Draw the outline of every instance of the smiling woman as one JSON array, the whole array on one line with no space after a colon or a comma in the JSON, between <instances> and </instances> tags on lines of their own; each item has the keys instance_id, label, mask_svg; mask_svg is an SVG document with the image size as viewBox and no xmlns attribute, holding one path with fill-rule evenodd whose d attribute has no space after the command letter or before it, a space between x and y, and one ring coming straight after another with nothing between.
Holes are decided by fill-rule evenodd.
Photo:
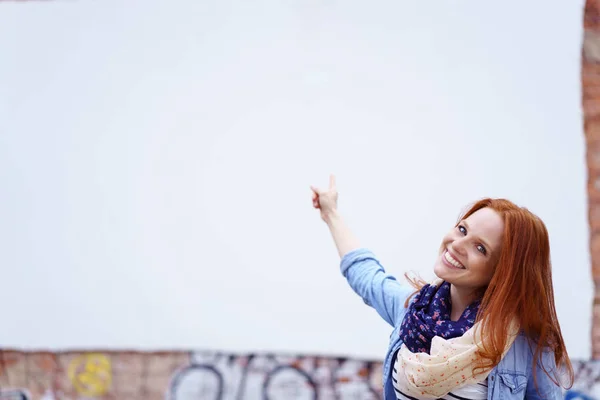
<instances>
[{"instance_id":1,"label":"smiling woman","mask_svg":"<svg viewBox=\"0 0 600 400\"><path fill-rule=\"evenodd\" d=\"M458 319L464 308L482 295L481 290L488 285L494 274L494 267L498 260L502 246L502 240L504 229L503 219L499 213L488 207L483 207L465 218L443 238L439 257L434 267L435 274L440 278L452 284L452 291L453 305L452 316Z\"/></svg>"},{"instance_id":2,"label":"smiling woman","mask_svg":"<svg viewBox=\"0 0 600 400\"><path fill-rule=\"evenodd\" d=\"M337 189L332 175L327 191L312 187L314 207L320 210L321 218L327 223L341 258L341 270L352 288L394 328L384 363L384 399L399 399L455 398L464 399L562 399L561 378L566 375L571 386L573 381L573 370L565 347L554 304L548 232L543 222L530 211L504 199L484 199L476 202L443 238L434 267L438 279L431 283L408 278L409 284L402 284L385 271L373 253L361 247L337 211Z\"/></svg>"}]
</instances>

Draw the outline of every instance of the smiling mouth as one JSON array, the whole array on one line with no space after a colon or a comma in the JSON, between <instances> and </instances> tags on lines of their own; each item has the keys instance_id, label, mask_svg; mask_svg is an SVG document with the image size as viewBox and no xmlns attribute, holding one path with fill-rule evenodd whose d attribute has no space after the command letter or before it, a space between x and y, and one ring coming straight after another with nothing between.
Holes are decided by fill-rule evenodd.
<instances>
[{"instance_id":1,"label":"smiling mouth","mask_svg":"<svg viewBox=\"0 0 600 400\"><path fill-rule=\"evenodd\" d=\"M465 268L460 262L453 258L447 250L444 253L443 258L444 256L444 261L450 266L457 269L465 269Z\"/></svg>"}]
</instances>

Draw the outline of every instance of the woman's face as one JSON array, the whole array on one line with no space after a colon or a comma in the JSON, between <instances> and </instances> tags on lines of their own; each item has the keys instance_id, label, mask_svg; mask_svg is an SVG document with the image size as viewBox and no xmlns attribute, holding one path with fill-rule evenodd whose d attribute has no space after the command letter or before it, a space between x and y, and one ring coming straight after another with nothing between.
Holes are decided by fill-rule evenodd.
<instances>
[{"instance_id":1,"label":"woman's face","mask_svg":"<svg viewBox=\"0 0 600 400\"><path fill-rule=\"evenodd\" d=\"M476 290L486 287L492 278L500 253L504 229L504 223L499 213L490 208L486 207L477 211L467 218L462 220L458 225L445 235L440 248L440 252L434 267L434 273L440 278L450 283L461 290Z\"/></svg>"}]
</instances>

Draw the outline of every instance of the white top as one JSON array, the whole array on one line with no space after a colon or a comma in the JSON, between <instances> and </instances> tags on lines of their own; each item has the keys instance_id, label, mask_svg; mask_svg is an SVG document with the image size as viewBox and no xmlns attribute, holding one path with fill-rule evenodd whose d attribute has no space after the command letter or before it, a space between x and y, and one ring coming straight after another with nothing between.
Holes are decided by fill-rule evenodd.
<instances>
[{"instance_id":1,"label":"white top","mask_svg":"<svg viewBox=\"0 0 600 400\"><path fill-rule=\"evenodd\" d=\"M480 383L463 386L457 388L441 398L447 400L486 400L488 396L488 387L487 378ZM400 400L421 400L403 393L402 388L408 385L404 374L398 374L398 369L401 368L398 362L398 358L396 356L392 374L393 383L397 399Z\"/></svg>"}]
</instances>

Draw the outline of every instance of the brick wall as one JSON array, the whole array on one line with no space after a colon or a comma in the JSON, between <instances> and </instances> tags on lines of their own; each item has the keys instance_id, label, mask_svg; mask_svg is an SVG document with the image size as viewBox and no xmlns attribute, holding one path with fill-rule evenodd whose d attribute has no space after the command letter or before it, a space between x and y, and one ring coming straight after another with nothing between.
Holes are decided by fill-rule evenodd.
<instances>
[{"instance_id":1,"label":"brick wall","mask_svg":"<svg viewBox=\"0 0 600 400\"><path fill-rule=\"evenodd\" d=\"M61 352L28 352L0 350L0 400L257 400L261 399L280 400L382 400L382 361L289 354L234 354L205 351L197 352L137 352L115 351ZM576 380L573 388L564 392L564 400L585 400L600 399L600 362L574 361Z\"/></svg>"},{"instance_id":2,"label":"brick wall","mask_svg":"<svg viewBox=\"0 0 600 400\"><path fill-rule=\"evenodd\" d=\"M592 263L592 276L595 288L594 292L592 334L592 358L596 360L600 359L600 0L587 0L584 15L584 34L582 50L582 67L581 71L582 87L582 96L584 127L587 147L586 152L588 171L588 186L587 186L589 206L590 248Z\"/></svg>"}]
</instances>

